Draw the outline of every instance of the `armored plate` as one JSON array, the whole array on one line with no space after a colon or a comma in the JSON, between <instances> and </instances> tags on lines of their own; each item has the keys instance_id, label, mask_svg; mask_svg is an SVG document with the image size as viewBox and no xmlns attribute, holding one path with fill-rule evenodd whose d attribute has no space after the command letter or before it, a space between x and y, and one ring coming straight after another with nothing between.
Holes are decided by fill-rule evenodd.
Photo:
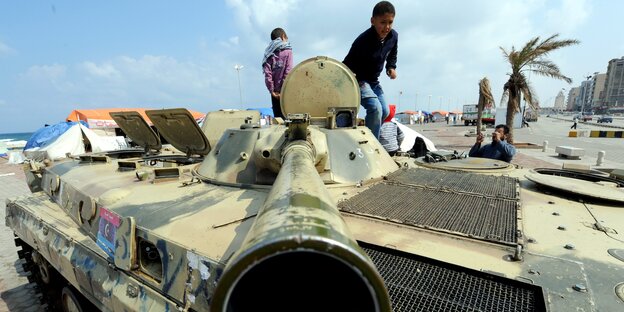
<instances>
[{"instance_id":1,"label":"armored plate","mask_svg":"<svg viewBox=\"0 0 624 312\"><path fill-rule=\"evenodd\" d=\"M505 172L513 170L514 166L511 164L503 161L485 158L470 157L468 158L456 159L448 161L430 162L425 161L425 157L420 157L415 160L415 163L420 166L436 169L460 171L481 172Z\"/></svg>"},{"instance_id":2,"label":"armored plate","mask_svg":"<svg viewBox=\"0 0 624 312\"><path fill-rule=\"evenodd\" d=\"M281 91L281 108L285 116L290 113L308 113L312 117L327 117L328 108L346 108L355 109L356 116L360 103L360 93L358 83L354 75L347 66L336 60L323 56L319 56L299 63L289 74L286 79Z\"/></svg>"},{"instance_id":3,"label":"armored plate","mask_svg":"<svg viewBox=\"0 0 624 312\"><path fill-rule=\"evenodd\" d=\"M208 140L189 111L182 108L173 108L175 109L150 110L145 112L164 138L176 148L181 151L188 154L194 154L205 155L209 153L211 148Z\"/></svg>"},{"instance_id":4,"label":"armored plate","mask_svg":"<svg viewBox=\"0 0 624 312\"><path fill-rule=\"evenodd\" d=\"M234 128L238 129L243 124L247 118L250 118L250 122L253 124L258 124L260 119L260 111L251 110L241 111L235 110L233 111L216 111L207 113L203 124L201 128L204 134L208 139L210 146L214 147L223 133L224 133L226 129Z\"/></svg>"},{"instance_id":5,"label":"armored plate","mask_svg":"<svg viewBox=\"0 0 624 312\"><path fill-rule=\"evenodd\" d=\"M601 176L567 170L549 169L532 169L525 176L528 180L541 185L567 192L571 192L585 196L604 200L608 200L620 202L624 202L624 183L614 179Z\"/></svg>"},{"instance_id":6,"label":"armored plate","mask_svg":"<svg viewBox=\"0 0 624 312\"><path fill-rule=\"evenodd\" d=\"M161 142L158 136L147 123L138 112L132 111L127 111L125 112L111 112L110 115L129 138L138 145L148 150L160 150L162 146Z\"/></svg>"}]
</instances>

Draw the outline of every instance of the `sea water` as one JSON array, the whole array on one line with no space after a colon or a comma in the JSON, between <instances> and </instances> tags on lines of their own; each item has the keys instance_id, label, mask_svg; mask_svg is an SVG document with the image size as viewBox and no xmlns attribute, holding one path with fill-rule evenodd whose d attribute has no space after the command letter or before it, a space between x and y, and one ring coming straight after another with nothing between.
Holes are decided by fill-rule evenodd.
<instances>
[{"instance_id":1,"label":"sea water","mask_svg":"<svg viewBox=\"0 0 624 312\"><path fill-rule=\"evenodd\" d=\"M0 140L9 140L16 141L23 140L28 141L32 135L34 133L30 132L26 132L28 133L0 133Z\"/></svg>"}]
</instances>

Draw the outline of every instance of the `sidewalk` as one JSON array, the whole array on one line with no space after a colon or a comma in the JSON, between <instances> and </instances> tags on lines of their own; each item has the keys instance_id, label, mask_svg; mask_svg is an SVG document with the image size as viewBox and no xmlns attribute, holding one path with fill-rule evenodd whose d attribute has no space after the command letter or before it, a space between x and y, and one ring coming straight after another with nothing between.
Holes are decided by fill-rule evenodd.
<instances>
[{"instance_id":1,"label":"sidewalk","mask_svg":"<svg viewBox=\"0 0 624 312\"><path fill-rule=\"evenodd\" d=\"M0 256L0 311L13 311L17 312L26 311L43 311L39 301L39 297L34 289L34 285L29 283L17 254L18 247L14 245L13 231L5 225L6 201L7 198L31 193L26 184L24 175L20 165L12 165L6 164L6 159L0 158L0 218L2 223L0 225Z\"/></svg>"}]
</instances>

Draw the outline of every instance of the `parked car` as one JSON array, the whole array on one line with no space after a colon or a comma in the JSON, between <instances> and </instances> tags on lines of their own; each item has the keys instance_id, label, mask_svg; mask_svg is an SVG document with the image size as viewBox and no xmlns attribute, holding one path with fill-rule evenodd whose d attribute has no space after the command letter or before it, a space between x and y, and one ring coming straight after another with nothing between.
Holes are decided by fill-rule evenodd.
<instances>
[{"instance_id":1,"label":"parked car","mask_svg":"<svg viewBox=\"0 0 624 312\"><path fill-rule=\"evenodd\" d=\"M613 120L612 116L602 116L596 120L598 121L596 122L601 123L612 123L613 121Z\"/></svg>"},{"instance_id":2,"label":"parked car","mask_svg":"<svg viewBox=\"0 0 624 312\"><path fill-rule=\"evenodd\" d=\"M581 116L581 115L578 114L573 117L577 119L577 120L585 122L593 120L592 119L592 115L585 114Z\"/></svg>"}]
</instances>

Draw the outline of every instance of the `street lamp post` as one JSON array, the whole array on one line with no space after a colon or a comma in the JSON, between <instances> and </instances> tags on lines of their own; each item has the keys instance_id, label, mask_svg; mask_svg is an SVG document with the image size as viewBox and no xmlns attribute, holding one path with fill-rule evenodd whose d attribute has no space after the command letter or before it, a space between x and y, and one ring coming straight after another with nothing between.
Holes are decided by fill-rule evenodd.
<instances>
[{"instance_id":1,"label":"street lamp post","mask_svg":"<svg viewBox=\"0 0 624 312\"><path fill-rule=\"evenodd\" d=\"M234 68L237 72L238 83L239 89L240 105L241 111L243 108L242 91L240 79L240 70L242 70L244 66L242 65L236 64L234 67Z\"/></svg>"},{"instance_id":2,"label":"street lamp post","mask_svg":"<svg viewBox=\"0 0 624 312\"><path fill-rule=\"evenodd\" d=\"M427 96L429 97L428 106L428 111L430 114L430 109L431 111L430 107L431 103L432 95Z\"/></svg>"},{"instance_id":3,"label":"street lamp post","mask_svg":"<svg viewBox=\"0 0 624 312\"><path fill-rule=\"evenodd\" d=\"M399 91L399 97L397 110L400 112L401 111L400 106L401 108L401 97L403 92L401 91Z\"/></svg>"},{"instance_id":4,"label":"street lamp post","mask_svg":"<svg viewBox=\"0 0 624 312\"><path fill-rule=\"evenodd\" d=\"M592 77L593 76L589 75L585 78L587 78L587 83L584 90L584 95L582 100L581 113L581 118L583 118L585 102L586 103L588 99L588 93L590 86L590 80Z\"/></svg>"},{"instance_id":5,"label":"street lamp post","mask_svg":"<svg viewBox=\"0 0 624 312\"><path fill-rule=\"evenodd\" d=\"M415 112L419 110L417 109L418 101L418 93L416 93L415 96L415 105L414 110Z\"/></svg>"}]
</instances>

